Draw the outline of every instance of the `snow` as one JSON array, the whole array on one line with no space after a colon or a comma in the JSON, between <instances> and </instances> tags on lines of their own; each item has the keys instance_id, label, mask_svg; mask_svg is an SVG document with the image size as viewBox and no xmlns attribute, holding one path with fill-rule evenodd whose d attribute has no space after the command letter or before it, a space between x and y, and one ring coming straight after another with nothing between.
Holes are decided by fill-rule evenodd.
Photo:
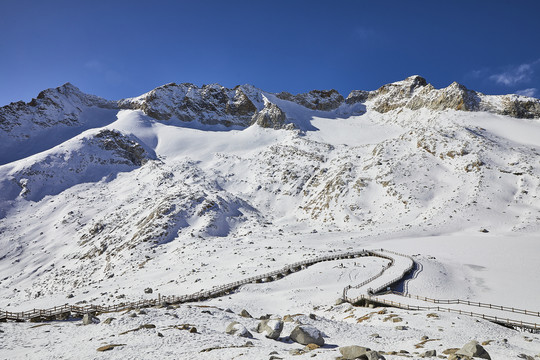
<instances>
[{"instance_id":1,"label":"snow","mask_svg":"<svg viewBox=\"0 0 540 360\"><path fill-rule=\"evenodd\" d=\"M191 293L279 269L288 264L326 254L381 248L411 255L423 268L407 285L408 293L439 299L461 299L539 311L538 297L540 209L540 122L484 113L398 109L381 115L367 108L351 112L343 108L327 112L314 111L264 92L263 96L283 109L299 130L275 130L252 126L242 129L172 119L159 122L138 110L84 109L79 127L41 133L35 149L15 140L7 143L11 154L0 167L0 310L16 311L80 303L107 304ZM50 322L36 328L33 323L0 323L0 352L4 358L170 358L268 358L271 351L289 359L289 350L302 347L287 338L296 324L288 321L278 342L254 332L253 347L241 347L248 339L224 334L225 327L234 320L252 331L258 320L237 316L243 308L255 315L290 316L323 332L327 346L310 352L323 359L335 359L339 346L362 345L380 351L408 350L416 360L424 350L460 347L472 339L494 342L485 346L493 359L513 358L522 353L533 356L540 352L540 336L508 329L481 319L435 311L438 317L427 317L427 312L334 305L346 286L358 284L379 272L389 261L374 256L317 263L276 281L244 285L232 294L171 309L152 308L134 318L122 313L100 314L101 323L82 327L79 321ZM100 146L99 135L103 130L116 130L124 140L138 143L144 151L145 164L121 163L127 155ZM358 295L393 278L410 265L410 260L397 256L394 266L375 282L355 291ZM105 353L95 351L101 345L126 344ZM242 91L255 99L260 93L245 85ZM197 333L177 329L181 323L196 327ZM157 328L120 333L150 323ZM391 313L404 319L400 323L387 318ZM422 336L434 339L417 348ZM117 318L108 325L103 322L108 316ZM205 352L200 350L220 346L226 347ZM261 109L263 97L255 104ZM402 358L385 354L386 359ZM154 293L143 293L148 286ZM129 101L144 101L144 96Z\"/></svg>"}]
</instances>

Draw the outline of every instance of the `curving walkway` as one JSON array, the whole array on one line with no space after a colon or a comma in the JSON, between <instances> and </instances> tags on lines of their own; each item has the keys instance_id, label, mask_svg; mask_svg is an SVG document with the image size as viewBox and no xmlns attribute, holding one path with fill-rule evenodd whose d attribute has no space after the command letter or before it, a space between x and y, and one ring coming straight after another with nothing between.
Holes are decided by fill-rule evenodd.
<instances>
[{"instance_id":1,"label":"curving walkway","mask_svg":"<svg viewBox=\"0 0 540 360\"><path fill-rule=\"evenodd\" d=\"M159 296L157 299L145 300L117 304L108 306L94 305L77 306L75 305L64 305L47 309L33 309L28 311L18 312L12 312L0 310L0 322L11 321L35 321L65 320L71 316L78 317L91 313L105 313L123 311L134 308L138 308L156 306L162 304L176 304L188 302L201 301L230 294L236 290L241 286L250 283L259 283L273 281L280 279L287 275L304 269L311 265L326 261L349 259L366 256L379 256L368 250L360 250L362 251L333 254L318 257L289 264L282 268L268 273L255 276L191 294L178 296Z\"/></svg>"},{"instance_id":2,"label":"curving walkway","mask_svg":"<svg viewBox=\"0 0 540 360\"><path fill-rule=\"evenodd\" d=\"M243 285L250 283L258 283L274 281L280 279L289 274L299 271L319 262L339 260L368 256L374 256L387 259L389 263L382 267L380 272L359 284L346 286L343 291L343 300L352 304L392 306L409 310L421 310L449 312L481 318L500 324L522 330L534 332L540 332L540 324L532 321L540 317L540 312L511 308L497 305L481 303L465 300L441 300L408 294L408 282L416 278L422 270L422 265L414 261L411 256L383 249L378 249L327 255L294 263L274 271L187 295L177 296L160 296L155 299L124 303L109 306L89 305L83 306L67 305L46 309L35 309L24 312L11 312L0 310L0 322L13 321L36 321L65 320L71 317L81 317L86 314L116 312L130 309L198 301L202 301L230 294ZM403 285L403 293L390 291L391 286L403 280L412 271L412 275L406 279ZM473 312L471 307L483 308L482 313Z\"/></svg>"},{"instance_id":3,"label":"curving walkway","mask_svg":"<svg viewBox=\"0 0 540 360\"><path fill-rule=\"evenodd\" d=\"M343 299L348 302L355 303L359 301L362 296L370 296L389 289L394 284L400 281L414 268L415 263L411 256L383 249L379 249L376 251L371 251L372 255L390 260L389 264L382 268L380 272L371 278L359 284L353 286L349 286L344 289Z\"/></svg>"}]
</instances>

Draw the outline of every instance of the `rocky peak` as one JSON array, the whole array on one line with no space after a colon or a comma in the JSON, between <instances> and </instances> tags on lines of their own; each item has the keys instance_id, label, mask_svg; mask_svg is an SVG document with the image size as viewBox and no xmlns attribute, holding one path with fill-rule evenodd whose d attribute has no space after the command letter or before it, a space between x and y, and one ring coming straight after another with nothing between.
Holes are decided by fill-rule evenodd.
<instances>
[{"instance_id":1,"label":"rocky peak","mask_svg":"<svg viewBox=\"0 0 540 360\"><path fill-rule=\"evenodd\" d=\"M139 109L158 120L168 120L174 117L182 121L190 122L196 120L204 124L214 125L219 124L227 126L237 125L242 126L249 126L253 115L259 110L263 108L263 103L261 91L251 86L243 85L230 89L217 84L204 85L200 88L192 84L176 84L172 83L157 88L141 96L119 101L119 108Z\"/></svg>"},{"instance_id":2,"label":"rocky peak","mask_svg":"<svg viewBox=\"0 0 540 360\"><path fill-rule=\"evenodd\" d=\"M259 112L252 116L252 124L256 124L262 127L267 128L271 128L278 129L282 128L285 124L286 118L286 114L277 105L267 101L264 108Z\"/></svg>"},{"instance_id":3,"label":"rocky peak","mask_svg":"<svg viewBox=\"0 0 540 360\"><path fill-rule=\"evenodd\" d=\"M385 85L374 91L366 91L356 90L351 92L345 101L348 104L365 103L368 108L383 113L402 108L417 110L423 108L434 110L443 110L450 109L464 111L485 111L522 118L540 118L540 100L516 95L486 95L467 89L464 85L454 82L445 88L436 89L422 77L415 75L400 81Z\"/></svg>"},{"instance_id":4,"label":"rocky peak","mask_svg":"<svg viewBox=\"0 0 540 360\"><path fill-rule=\"evenodd\" d=\"M293 95L287 92L283 92L276 94L277 97L283 100L291 101L313 110L329 111L337 108L344 102L344 98L339 92L334 89L329 90L314 90L304 93Z\"/></svg>"},{"instance_id":5,"label":"rocky peak","mask_svg":"<svg viewBox=\"0 0 540 360\"><path fill-rule=\"evenodd\" d=\"M83 110L88 107L111 108L116 108L116 103L113 101L109 101L97 96L86 94L70 83L67 83L59 87L47 89L39 93L37 97L26 103L22 101L12 103L6 106L0 108L0 129L10 133L15 129L19 129L24 132L23 136L30 136L26 132L29 128L33 129L53 126L59 124L64 124L70 126L75 125L79 125L79 117Z\"/></svg>"}]
</instances>

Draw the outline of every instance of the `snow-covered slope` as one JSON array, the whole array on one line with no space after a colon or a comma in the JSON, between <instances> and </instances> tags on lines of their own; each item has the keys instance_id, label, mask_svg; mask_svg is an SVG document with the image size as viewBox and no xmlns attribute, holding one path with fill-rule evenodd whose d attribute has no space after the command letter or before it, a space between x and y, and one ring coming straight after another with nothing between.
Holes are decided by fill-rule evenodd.
<instances>
[{"instance_id":1,"label":"snow-covered slope","mask_svg":"<svg viewBox=\"0 0 540 360\"><path fill-rule=\"evenodd\" d=\"M490 237L496 247L517 237L530 239L540 232L540 100L513 95L490 96L471 91L455 83L444 89L435 89L422 78L414 76L373 91L354 91L346 98L333 90L294 95L286 93L272 94L246 84L230 90L219 85L167 84L137 98L110 101L84 94L70 84L44 91L31 103L13 103L0 109L0 308L12 310L53 306L70 301L113 302L118 295L135 300L144 296L143 289L150 286L164 294L184 294L270 270L301 259L330 251L375 247L382 241L400 251L427 255L418 246L431 237L439 239ZM445 263L436 263L427 277L431 284L458 283L459 276L473 276L494 286L493 271L483 275L464 273L459 258ZM529 250L523 255L519 248L504 250L533 264L527 274L520 274L518 269L509 270L531 281L540 269L535 261L540 245L528 240ZM479 287L474 292L484 300L496 303L501 299L518 307L532 304L501 289L484 291ZM471 280L463 287L449 293L436 289L424 296L452 294L466 299ZM462 255L467 241L455 241ZM270 303L252 307L271 312ZM239 297L248 307L251 296ZM429 293L431 287L416 288ZM283 304L280 308L298 309Z\"/></svg>"}]
</instances>

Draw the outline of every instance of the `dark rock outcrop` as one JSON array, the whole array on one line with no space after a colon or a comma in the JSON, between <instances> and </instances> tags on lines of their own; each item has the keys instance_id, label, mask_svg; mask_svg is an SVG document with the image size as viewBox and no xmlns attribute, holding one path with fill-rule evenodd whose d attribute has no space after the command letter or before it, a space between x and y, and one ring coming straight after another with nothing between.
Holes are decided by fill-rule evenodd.
<instances>
[{"instance_id":1,"label":"dark rock outcrop","mask_svg":"<svg viewBox=\"0 0 540 360\"><path fill-rule=\"evenodd\" d=\"M262 106L262 97L260 91L249 85L238 86L233 89L229 89L217 84L205 85L200 88L190 83L177 84L171 83L157 88L139 97L120 100L117 105L123 109L140 109L146 114L158 120L169 120L174 117L184 122L198 121L204 124L214 125L218 124L228 126L237 125L246 127L250 125L252 117Z\"/></svg>"},{"instance_id":2,"label":"dark rock outcrop","mask_svg":"<svg viewBox=\"0 0 540 360\"><path fill-rule=\"evenodd\" d=\"M275 104L268 102L265 105L264 109L252 116L252 124L256 124L264 128L271 128L278 129L283 128L286 118L286 114Z\"/></svg>"},{"instance_id":3,"label":"dark rock outcrop","mask_svg":"<svg viewBox=\"0 0 540 360\"><path fill-rule=\"evenodd\" d=\"M417 110L424 108L434 110L445 110L450 109L464 111L485 111L520 118L540 118L540 100L516 95L487 95L471 90L456 82L443 89L436 89L423 78L417 75L406 78L405 80L385 85L374 91L366 91L356 90L351 92L345 101L349 105L369 102L372 109L382 113L402 108Z\"/></svg>"},{"instance_id":4,"label":"dark rock outcrop","mask_svg":"<svg viewBox=\"0 0 540 360\"><path fill-rule=\"evenodd\" d=\"M293 95L287 92L283 92L276 94L277 97L283 100L291 101L313 110L329 111L338 108L344 101L343 96L333 89L329 90L313 90L307 93Z\"/></svg>"}]
</instances>

